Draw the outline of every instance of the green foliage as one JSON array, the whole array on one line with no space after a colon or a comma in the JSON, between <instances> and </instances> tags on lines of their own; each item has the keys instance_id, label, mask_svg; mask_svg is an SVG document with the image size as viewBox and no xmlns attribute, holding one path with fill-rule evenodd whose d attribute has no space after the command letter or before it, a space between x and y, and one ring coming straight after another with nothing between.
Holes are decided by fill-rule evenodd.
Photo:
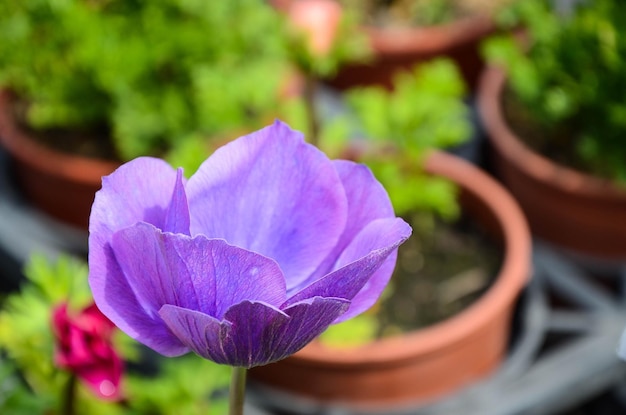
<instances>
[{"instance_id":1,"label":"green foliage","mask_svg":"<svg viewBox=\"0 0 626 415\"><path fill-rule=\"evenodd\" d=\"M91 295L86 281L87 269L85 265L68 257L64 257L54 264L49 264L44 256L34 256L25 271L30 283L24 286L21 293L10 296L5 302L3 309L0 313L0 346L22 371L25 379L32 389L45 395L60 390L66 377L56 369L52 361L53 351L53 339L51 331L51 315L53 307L69 299L71 307L76 309L84 307Z\"/></svg>"},{"instance_id":2,"label":"green foliage","mask_svg":"<svg viewBox=\"0 0 626 415\"><path fill-rule=\"evenodd\" d=\"M119 0L31 0L17 1L11 0L0 3L0 83L15 90L28 104L25 116L29 124L40 129L108 126L114 138L119 157L125 160L141 155L162 155L172 148L199 135L206 137L236 128L257 128L273 118L280 84L286 75L287 59L282 17L261 0L206 1L202 0L164 0L155 2Z\"/></svg>"},{"instance_id":3,"label":"green foliage","mask_svg":"<svg viewBox=\"0 0 626 415\"><path fill-rule=\"evenodd\" d=\"M381 297L375 305L365 312L345 321L331 326L319 336L319 340L324 344L329 346L338 348L345 347L352 347L364 345L380 337L382 328L377 313L382 302L386 301L392 294L394 289L393 281L390 281L381 295Z\"/></svg>"},{"instance_id":4,"label":"green foliage","mask_svg":"<svg viewBox=\"0 0 626 415\"><path fill-rule=\"evenodd\" d=\"M376 338L376 332L378 328L378 323L376 317L370 314L365 313L357 316L347 321L331 326L322 333L319 338L324 344L334 347L350 347L362 345Z\"/></svg>"},{"instance_id":5,"label":"green foliage","mask_svg":"<svg viewBox=\"0 0 626 415\"><path fill-rule=\"evenodd\" d=\"M55 366L53 359L54 343L51 328L51 316L54 306L67 301L72 309L78 311L93 302L87 280L87 266L82 260L63 255L53 262L37 254L29 262L25 271L27 281L20 292L11 295L5 300L0 316L0 413L10 415L44 415L57 409L69 374ZM227 405L226 392L231 368L211 363L192 354L174 359L163 358L157 374L149 376L140 372L127 371L123 376L122 386L128 399L124 405L99 400L80 384L77 401L77 413L100 415L192 415L207 414L220 415L226 412ZM115 339L115 347L127 362L137 361L139 344L119 331Z\"/></svg>"},{"instance_id":6,"label":"green foliage","mask_svg":"<svg viewBox=\"0 0 626 415\"><path fill-rule=\"evenodd\" d=\"M626 84L626 2L610 0L597 0L580 3L571 13L559 14L552 10L547 0L529 0L520 2L499 17L504 27L524 26L527 31L527 47L523 46L511 36L494 38L485 45L485 52L489 60L506 67L510 86L534 121L540 125L549 139L559 143L566 152L568 148L575 150L573 166L622 183L626 183L626 143L623 137L626 130L626 102L623 97Z\"/></svg>"},{"instance_id":7,"label":"green foliage","mask_svg":"<svg viewBox=\"0 0 626 415\"><path fill-rule=\"evenodd\" d=\"M445 58L416 66L413 71L399 74L394 81L394 91L390 92L379 87L369 87L356 89L347 93L347 103L370 141L371 147L363 156L363 161L371 167L374 173L389 193L396 212L402 214L415 209L433 212L448 218L454 217L458 211L455 188L449 182L424 174L422 165L424 159L432 149L440 149L459 144L468 138L471 133L471 127L468 110L463 101L465 86L461 76L453 62Z\"/></svg>"},{"instance_id":8,"label":"green foliage","mask_svg":"<svg viewBox=\"0 0 626 415\"><path fill-rule=\"evenodd\" d=\"M352 125L354 121L343 114L340 113L336 114L324 114L320 117L323 120L318 139L318 147L322 149L330 159L345 158L345 150L350 144L350 133ZM308 121L310 115L303 100L299 99L290 99L283 102L280 109L281 117L288 125L295 130L303 132L307 131L309 126Z\"/></svg>"},{"instance_id":9,"label":"green foliage","mask_svg":"<svg viewBox=\"0 0 626 415\"><path fill-rule=\"evenodd\" d=\"M12 361L0 358L0 411L6 415L30 415L43 414L46 407L50 405L45 399L33 399L32 395L25 386L21 380L16 374L17 369Z\"/></svg>"},{"instance_id":10,"label":"green foliage","mask_svg":"<svg viewBox=\"0 0 626 415\"><path fill-rule=\"evenodd\" d=\"M128 383L129 394L133 397L129 402L133 412L138 414L165 415L222 415L227 413L228 403L227 395L231 370L229 366L218 365L195 356L186 356L164 360L159 376L154 378L136 376L129 378Z\"/></svg>"}]
</instances>

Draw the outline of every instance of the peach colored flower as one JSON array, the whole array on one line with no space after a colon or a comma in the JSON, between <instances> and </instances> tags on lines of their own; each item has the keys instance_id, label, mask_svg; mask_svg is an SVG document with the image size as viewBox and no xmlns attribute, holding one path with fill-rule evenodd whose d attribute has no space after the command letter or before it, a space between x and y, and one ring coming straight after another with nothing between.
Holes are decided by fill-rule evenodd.
<instances>
[{"instance_id":1,"label":"peach colored flower","mask_svg":"<svg viewBox=\"0 0 626 415\"><path fill-rule=\"evenodd\" d=\"M291 2L288 13L292 26L307 36L308 46L312 55L319 56L326 56L331 50L336 37L342 13L341 6L336 2L332 0L300 0Z\"/></svg>"}]
</instances>

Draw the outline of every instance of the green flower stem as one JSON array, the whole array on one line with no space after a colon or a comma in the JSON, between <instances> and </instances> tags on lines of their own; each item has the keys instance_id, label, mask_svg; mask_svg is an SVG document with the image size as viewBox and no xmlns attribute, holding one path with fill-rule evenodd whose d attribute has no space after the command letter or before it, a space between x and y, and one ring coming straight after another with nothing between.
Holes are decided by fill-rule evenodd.
<instances>
[{"instance_id":1,"label":"green flower stem","mask_svg":"<svg viewBox=\"0 0 626 415\"><path fill-rule=\"evenodd\" d=\"M61 400L61 414L66 415L75 415L75 404L77 384L77 378L75 374L71 373L64 388L63 393Z\"/></svg>"},{"instance_id":2,"label":"green flower stem","mask_svg":"<svg viewBox=\"0 0 626 415\"><path fill-rule=\"evenodd\" d=\"M242 367L234 367L232 372L231 379L229 397L229 415L243 415L244 400L247 369Z\"/></svg>"}]
</instances>

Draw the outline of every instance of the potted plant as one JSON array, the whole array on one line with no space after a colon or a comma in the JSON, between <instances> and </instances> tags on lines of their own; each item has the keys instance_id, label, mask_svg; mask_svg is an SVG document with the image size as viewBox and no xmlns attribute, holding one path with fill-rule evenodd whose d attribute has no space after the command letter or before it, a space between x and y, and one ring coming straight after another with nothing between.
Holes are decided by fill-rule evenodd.
<instances>
[{"instance_id":1,"label":"potted plant","mask_svg":"<svg viewBox=\"0 0 626 415\"><path fill-rule=\"evenodd\" d=\"M185 166L190 174L212 149L211 141L223 141L238 135L242 129L257 128L274 118L284 89L288 67L282 32L282 17L260 0L240 0L223 4L216 2L200 4L186 2L134 3L114 0L102 2L71 1L67 2L30 1L0 4L0 84L4 89L0 97L0 135L3 145L14 157L17 178L29 198L53 216L85 229L94 192L100 187L100 179L122 162L141 155L161 156ZM66 191L55 186L66 179L76 180ZM78 154L77 162L67 151Z\"/></svg>"},{"instance_id":2,"label":"potted plant","mask_svg":"<svg viewBox=\"0 0 626 415\"><path fill-rule=\"evenodd\" d=\"M519 202L529 220L532 231L539 237L583 257L608 260L623 260L626 256L626 193L623 188L626 181L626 148L623 143L625 105L620 92L626 84L623 58L626 48L621 35L624 29L621 18L626 10L626 6L620 2L597 0L593 2L582 2L567 13L556 13L546 2L534 1L523 2L508 15L518 17L510 22L524 28L523 36L497 37L485 46L487 54L494 65L483 75L478 102L480 115L492 144L494 165L497 173Z\"/></svg>"},{"instance_id":3,"label":"potted plant","mask_svg":"<svg viewBox=\"0 0 626 415\"><path fill-rule=\"evenodd\" d=\"M226 412L228 405L227 393L230 369L194 356L157 360L156 355L147 355L145 349L118 330L95 308L87 282L87 265L81 260L63 254L54 260L34 254L25 268L26 279L21 291L11 294L3 300L0 312L0 383L3 392L0 401L1 413L20 415L71 414L170 414L175 413L220 415Z\"/></svg>"},{"instance_id":4,"label":"potted plant","mask_svg":"<svg viewBox=\"0 0 626 415\"><path fill-rule=\"evenodd\" d=\"M391 288L369 314L337 326L291 357L277 363L253 369L249 375L262 387L276 389L330 404L339 402L354 406L390 406L435 399L485 377L496 368L506 352L511 315L515 302L529 275L530 259L529 233L520 210L508 193L484 172L455 156L432 150L457 143L469 133L466 107L462 104L463 82L451 61L437 61L418 67L414 72L398 75L393 94L378 86L351 91L346 97L348 114L367 140L356 140L338 145L336 141L320 141L320 146L351 154L356 159L368 163L388 191L395 210L411 224L414 235L399 251L399 265L390 283ZM438 272L418 271L420 264L436 258L423 249L433 227L448 241L439 246L443 262L454 262L450 247L459 241L454 219L474 223L495 242L497 258L476 285L475 273L469 290L451 275L441 278ZM437 307L431 303L420 303L419 297L434 296L445 285L463 291L470 300L433 318L400 322L392 319L394 309L403 309L395 314L427 314ZM463 244L464 255L475 256L480 251ZM404 268L410 268L409 282L400 280ZM365 340L345 337L352 334L365 335ZM435 213L448 221L435 220ZM424 287L435 287L428 295ZM463 273L456 269L455 277ZM307 379L297 383L292 379Z\"/></svg>"},{"instance_id":5,"label":"potted plant","mask_svg":"<svg viewBox=\"0 0 626 415\"><path fill-rule=\"evenodd\" d=\"M360 25L366 36L372 52L369 62L356 62L342 66L336 75L328 79L329 84L342 89L357 85L379 84L391 88L394 74L400 69L409 70L417 63L444 56L450 57L456 61L471 91L475 88L483 63L478 50L479 41L495 30L493 19L494 12L510 0L487 2L456 0L416 0L368 1L340 0L343 7L359 16Z\"/></svg>"}]
</instances>

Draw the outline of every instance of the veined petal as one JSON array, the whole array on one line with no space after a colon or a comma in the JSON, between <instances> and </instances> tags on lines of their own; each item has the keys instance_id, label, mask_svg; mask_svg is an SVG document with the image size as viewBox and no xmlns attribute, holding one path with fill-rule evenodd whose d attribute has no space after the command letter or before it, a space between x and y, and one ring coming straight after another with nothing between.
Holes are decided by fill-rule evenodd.
<instances>
[{"instance_id":1,"label":"veined petal","mask_svg":"<svg viewBox=\"0 0 626 415\"><path fill-rule=\"evenodd\" d=\"M343 299L331 298L316 298L296 304L282 311L264 303L245 301L232 307L225 315L225 320L220 322L212 317L196 311L168 305L161 309L160 314L165 322L181 341L197 354L218 363L248 368L266 364L282 359L298 351L321 333L340 315L348 308L349 302Z\"/></svg>"},{"instance_id":2,"label":"veined petal","mask_svg":"<svg viewBox=\"0 0 626 415\"><path fill-rule=\"evenodd\" d=\"M341 255L337 264L339 268L313 283L288 299L283 308L312 297L337 297L351 300L351 305L348 311L340 316L338 321L342 321L361 313L371 306L381 294L393 271L393 266L385 269L381 273L377 272L390 256L395 253L399 245L411 235L411 228L401 218L375 219L363 229Z\"/></svg>"},{"instance_id":3,"label":"veined petal","mask_svg":"<svg viewBox=\"0 0 626 415\"><path fill-rule=\"evenodd\" d=\"M140 302L117 262L111 246L107 245L105 249L106 253L105 257L108 262L104 268L104 275L99 275L97 279L92 277L94 271L90 271L90 281L93 297L100 310L120 329L132 338L137 339L161 354L170 357L178 356L186 353L190 350L174 336L170 332L160 319L148 318L146 312Z\"/></svg>"},{"instance_id":4,"label":"veined petal","mask_svg":"<svg viewBox=\"0 0 626 415\"><path fill-rule=\"evenodd\" d=\"M220 319L231 306L245 300L261 301L278 305L282 303L286 297L284 278L277 264L272 260L252 252L230 245L223 240L209 239L201 235L192 238L184 235L165 233L148 224L140 223L114 234L112 246L118 262L144 310L154 318L165 303L186 308L194 309Z\"/></svg>"},{"instance_id":5,"label":"veined petal","mask_svg":"<svg viewBox=\"0 0 626 415\"><path fill-rule=\"evenodd\" d=\"M345 247L350 240L367 224L375 219L386 218L393 218L395 215L391 202L387 193L380 182L376 179L370 169L365 165L345 160L334 160L333 163L339 175L345 190L348 202L348 214L349 218L340 243Z\"/></svg>"},{"instance_id":6,"label":"veined petal","mask_svg":"<svg viewBox=\"0 0 626 415\"><path fill-rule=\"evenodd\" d=\"M90 234L107 235L141 221L149 223L164 231L189 234L189 214L184 191L185 180L180 169L176 171L163 160L147 157L140 157L121 166L109 176L103 177L102 187L96 194L90 217Z\"/></svg>"},{"instance_id":7,"label":"veined petal","mask_svg":"<svg viewBox=\"0 0 626 415\"><path fill-rule=\"evenodd\" d=\"M110 175L103 178L103 187L96 194L90 217L89 256L89 282L96 302L101 311L110 319L118 324L122 330L137 334L131 326L121 322L130 319L129 313L123 311L127 304L138 305L137 299L129 287L116 261L110 245L113 233L141 221L145 221L165 230L189 233L189 214L184 193L184 178L162 160L144 157L136 159L123 165ZM165 335L157 342L168 348L181 348L181 343L170 344ZM155 336L159 336L159 331L148 322L145 330L155 330ZM127 318L122 318L121 313L125 314Z\"/></svg>"},{"instance_id":8,"label":"veined petal","mask_svg":"<svg viewBox=\"0 0 626 415\"><path fill-rule=\"evenodd\" d=\"M348 202L348 212L346 226L337 244L314 273L297 287L292 287L288 295L292 294L336 268L336 261L348 245L365 226L374 220L384 218L394 218L395 214L390 200L386 191L367 166L347 160L332 160L343 184Z\"/></svg>"},{"instance_id":9,"label":"veined petal","mask_svg":"<svg viewBox=\"0 0 626 415\"><path fill-rule=\"evenodd\" d=\"M164 233L145 222L114 233L112 244L113 252L124 276L124 281L112 280L109 285L115 284L133 293L135 301L127 304L118 321L113 321L122 328L131 325L133 330L131 337L166 355L170 353L167 344L163 348L163 338L171 335L158 313L163 305L168 304L197 310L220 319L229 307L247 298L281 305L285 298L284 278L278 266L274 261L254 253L229 245L224 240L211 240L201 235L194 238L178 234ZM146 323L134 316L142 316Z\"/></svg>"},{"instance_id":10,"label":"veined petal","mask_svg":"<svg viewBox=\"0 0 626 415\"><path fill-rule=\"evenodd\" d=\"M336 244L345 227L347 203L344 189L337 172L330 160L315 147L305 143L301 134L292 130L278 120L274 125L236 140L217 150L190 179L187 186L187 192L191 209L191 226L193 234L204 234L212 238L223 238L231 244L245 248L276 260L286 276L288 288L297 285L315 270Z\"/></svg>"},{"instance_id":11,"label":"veined petal","mask_svg":"<svg viewBox=\"0 0 626 415\"><path fill-rule=\"evenodd\" d=\"M353 298L350 308L346 313L339 318L337 322L343 321L353 317L370 308L378 299L390 279L396 265L397 251L398 246L411 236L412 229L402 218L376 219L363 229L345 250L339 258L335 266L337 268L349 266L356 260L372 250L379 250L384 246L393 243L394 247L385 259Z\"/></svg>"},{"instance_id":12,"label":"veined petal","mask_svg":"<svg viewBox=\"0 0 626 415\"><path fill-rule=\"evenodd\" d=\"M160 309L159 314L165 323L176 337L191 350L200 356L218 363L228 364L228 357L220 344L226 336L230 326L230 322L221 322L213 317L197 311L166 304Z\"/></svg>"},{"instance_id":13,"label":"veined petal","mask_svg":"<svg viewBox=\"0 0 626 415\"><path fill-rule=\"evenodd\" d=\"M315 297L290 305L282 310L290 316L290 318L283 327L278 327L274 329L275 333L272 337L272 342L268 350L270 354L267 358L268 362L278 361L298 351L323 332L338 318L346 312L350 305L350 301L342 298L329 298Z\"/></svg>"}]
</instances>

